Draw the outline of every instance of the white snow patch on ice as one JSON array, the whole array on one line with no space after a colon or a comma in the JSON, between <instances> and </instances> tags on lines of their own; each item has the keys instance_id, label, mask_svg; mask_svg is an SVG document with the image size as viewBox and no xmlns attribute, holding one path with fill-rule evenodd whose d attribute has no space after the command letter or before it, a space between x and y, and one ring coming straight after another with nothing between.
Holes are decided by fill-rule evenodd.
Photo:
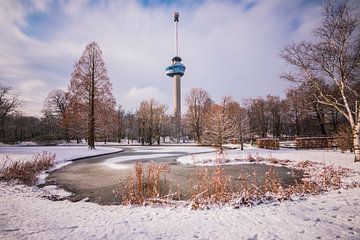
<instances>
[{"instance_id":1,"label":"white snow patch on ice","mask_svg":"<svg viewBox=\"0 0 360 240\"><path fill-rule=\"evenodd\" d=\"M11 162L18 161L23 162L32 160L34 155L41 154L45 151L52 154L55 154L55 166L52 168L39 174L37 178L37 183L41 184L45 183L45 179L48 175L48 173L64 166L71 163L71 160L79 158L86 157L94 156L103 154L121 151L123 150L121 148L109 147L98 147L94 150L90 150L87 146L33 146L29 147L19 146L0 146L0 168L8 166Z\"/></svg>"},{"instance_id":2,"label":"white snow patch on ice","mask_svg":"<svg viewBox=\"0 0 360 240\"><path fill-rule=\"evenodd\" d=\"M142 146L140 147L132 147L136 153L139 153L139 155L127 156L122 156L108 159L104 161L104 164L109 167L115 169L121 169L128 168L130 165L119 164L121 163L130 161L153 160L160 158L167 157L173 157L180 156L186 154L195 154L197 153L212 152L216 150L213 148L205 147L183 146L152 146L147 147ZM144 152L144 155L140 154Z\"/></svg>"},{"instance_id":3,"label":"white snow patch on ice","mask_svg":"<svg viewBox=\"0 0 360 240\"><path fill-rule=\"evenodd\" d=\"M180 155L178 154L147 154L149 155L133 156L124 156L112 158L105 160L103 163L107 166L114 169L121 169L128 168L128 165L120 164L119 163L130 161L134 161L135 160L139 161L144 160L154 160L158 158L176 156Z\"/></svg>"}]
</instances>

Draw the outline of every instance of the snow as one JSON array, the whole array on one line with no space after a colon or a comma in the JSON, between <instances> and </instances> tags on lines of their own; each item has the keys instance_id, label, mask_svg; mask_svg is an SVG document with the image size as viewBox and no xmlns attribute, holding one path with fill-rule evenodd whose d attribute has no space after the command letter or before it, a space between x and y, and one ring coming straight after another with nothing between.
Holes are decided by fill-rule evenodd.
<instances>
[{"instance_id":1,"label":"snow","mask_svg":"<svg viewBox=\"0 0 360 240\"><path fill-rule=\"evenodd\" d=\"M40 154L45 151L49 153L56 154L55 162L58 163L68 161L79 158L104 154L108 153L117 152L123 150L120 148L112 147L108 147L98 146L95 150L91 150L86 146L33 146L29 147L19 146L2 146L0 149L0 162L7 156L18 161L26 161L31 160L31 157L36 154Z\"/></svg>"},{"instance_id":2,"label":"snow","mask_svg":"<svg viewBox=\"0 0 360 240\"><path fill-rule=\"evenodd\" d=\"M52 201L48 199L52 195L47 188L43 189L0 182L0 239L56 239L60 238L87 239L237 239L360 239L360 188L346 190L342 189L292 201L276 202L249 207L242 207L235 209L230 206L218 207L212 207L208 210L198 211L193 211L186 207L157 207L103 206L83 201L72 203L67 200L61 201ZM245 151L235 150L228 151L227 155L234 163L238 157L247 158L248 154L258 155L265 157L271 156L275 158L288 159L293 161L308 160L345 167L359 171L360 163L353 163L353 155L349 153L342 153L335 151L307 150L281 150L275 151L246 147ZM181 157L177 160L183 163L191 163L201 164L206 160L216 158L216 153L203 153L199 155ZM135 151L147 151L153 154L158 154L159 149L145 148L139 148ZM170 154L166 147L159 151L164 154Z\"/></svg>"},{"instance_id":3,"label":"snow","mask_svg":"<svg viewBox=\"0 0 360 240\"><path fill-rule=\"evenodd\" d=\"M95 150L91 150L86 146L26 146L0 146L0 168L8 166L11 162L16 161L31 161L34 155L43 153L45 151L52 154L56 154L55 159L55 166L48 170L41 173L37 176L37 184L44 184L48 173L65 166L71 163L71 159L72 160L80 158L100 155L110 153L122 151L122 149L113 147L98 147L97 146ZM55 186L51 186L48 190L48 192L61 198L71 194L63 190L59 189Z\"/></svg>"},{"instance_id":4,"label":"snow","mask_svg":"<svg viewBox=\"0 0 360 240\"><path fill-rule=\"evenodd\" d=\"M122 156L108 159L103 163L107 166L114 169L122 169L130 167L129 165L123 165L118 164L118 163L136 160L149 160L166 157L173 157L180 156L186 154L192 154L208 152L215 152L214 148L205 147L183 146L169 146L165 147L161 146L154 146L150 147L134 147L134 152L141 153L147 155L135 156Z\"/></svg>"},{"instance_id":5,"label":"snow","mask_svg":"<svg viewBox=\"0 0 360 240\"><path fill-rule=\"evenodd\" d=\"M337 238L346 239L360 239L360 204L360 189L346 190L337 191L310 197L305 200L260 205L253 207L243 207L236 209L229 207L218 208L202 211L193 211L188 208L109 206L101 206L93 203L83 202L72 203L66 200L53 202L45 198L46 194L40 189L29 187L0 183L0 239L55 239L67 237L74 239L215 239L331 239Z\"/></svg>"},{"instance_id":6,"label":"snow","mask_svg":"<svg viewBox=\"0 0 360 240\"><path fill-rule=\"evenodd\" d=\"M192 154L210 152L215 152L216 150L215 148L211 147L203 147L191 145L181 145L175 146L169 145L171 146L156 146L146 147L140 146L138 147L134 147L136 153L137 152L155 153L159 152L164 153L171 153L178 152L178 154L184 154L184 153L188 154Z\"/></svg>"},{"instance_id":7,"label":"snow","mask_svg":"<svg viewBox=\"0 0 360 240\"><path fill-rule=\"evenodd\" d=\"M354 162L354 156L352 153L348 152L343 153L339 151L333 150L305 150L287 149L273 150L263 149L254 147L247 145L249 146L245 146L244 150L237 149L224 151L223 157L215 152L202 154L198 154L194 156L186 156L180 157L176 160L181 164L198 165L203 165L214 164L217 158L221 157L230 161L231 164L240 164L245 162L240 160L246 160L250 156L254 158L258 157L267 158L273 158L281 160L288 160L297 162L307 160L314 162L322 163L326 165L330 165L347 168L353 169L360 172L360 164Z\"/></svg>"}]
</instances>

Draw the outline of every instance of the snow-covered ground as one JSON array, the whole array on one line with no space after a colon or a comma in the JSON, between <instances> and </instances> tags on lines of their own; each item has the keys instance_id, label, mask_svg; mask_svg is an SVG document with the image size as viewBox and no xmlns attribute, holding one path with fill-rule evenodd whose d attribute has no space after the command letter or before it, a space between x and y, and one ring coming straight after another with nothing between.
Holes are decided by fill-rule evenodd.
<instances>
[{"instance_id":1,"label":"snow-covered ground","mask_svg":"<svg viewBox=\"0 0 360 240\"><path fill-rule=\"evenodd\" d=\"M94 156L122 151L121 148L97 146L95 150L91 150L86 146L28 146L30 145L24 146L0 146L0 168L6 167L14 161L31 161L36 154L41 154L44 152L55 154L55 166L48 171L53 171L71 163L71 160L86 157ZM44 183L46 178L48 174L44 172L38 176L38 184ZM58 191L55 187L52 192ZM69 195L66 192L65 195Z\"/></svg>"},{"instance_id":2,"label":"snow-covered ground","mask_svg":"<svg viewBox=\"0 0 360 240\"><path fill-rule=\"evenodd\" d=\"M102 206L88 202L50 201L45 197L49 194L42 189L0 182L0 239L52 239L56 238L85 239L251 239L360 239L360 188L333 191L316 196L310 196L305 199L298 199L293 201L277 202L250 207L241 207L237 209L227 206L221 208L215 207L202 211L193 211L186 207L150 207ZM353 163L353 158L351 154L332 151L303 151L289 150L271 151L248 147L243 154L245 158L250 154L255 157L256 153L277 158L289 159L294 161L305 160L312 160L346 167L359 171L360 163ZM216 153L180 157L182 163L200 163L209 156L216 156ZM229 158L233 157L239 157L241 150L234 150L227 153ZM165 147L162 151L167 155Z\"/></svg>"},{"instance_id":3,"label":"snow-covered ground","mask_svg":"<svg viewBox=\"0 0 360 240\"><path fill-rule=\"evenodd\" d=\"M244 150L237 149L231 150L226 150L223 155L220 155L216 152L200 154L189 156L184 156L177 159L178 162L182 164L187 164L204 165L215 164L219 158L222 158L231 161L227 164L237 164L248 163L247 159L251 157L255 159L258 157L265 158L272 158L282 160L288 160L296 162L307 160L320 163L327 165L332 165L352 169L360 172L360 164L354 162L354 154L347 152L343 153L339 151L333 150L304 150L286 149L274 150L262 149L250 146L246 146Z\"/></svg>"},{"instance_id":4,"label":"snow-covered ground","mask_svg":"<svg viewBox=\"0 0 360 240\"><path fill-rule=\"evenodd\" d=\"M27 161L31 160L32 156L36 154L40 154L45 151L52 154L56 154L55 162L59 163L79 158L104 154L108 153L117 152L122 150L121 148L109 147L98 146L95 150L89 150L88 147L84 145L85 146L23 146L0 146L0 166L2 166L1 162L4 161L5 157L7 156L14 160L21 161Z\"/></svg>"},{"instance_id":5,"label":"snow-covered ground","mask_svg":"<svg viewBox=\"0 0 360 240\"><path fill-rule=\"evenodd\" d=\"M66 200L54 202L42 197L42 191L36 188L17 186L10 186L4 183L0 183L0 239L58 239L62 238L71 239L337 239L360 239L360 189L337 191L310 197L305 200L260 205L253 207L243 207L239 209L233 209L229 207L218 208L202 211L193 211L188 208L108 206L102 206L92 203L84 202L72 203Z\"/></svg>"}]
</instances>

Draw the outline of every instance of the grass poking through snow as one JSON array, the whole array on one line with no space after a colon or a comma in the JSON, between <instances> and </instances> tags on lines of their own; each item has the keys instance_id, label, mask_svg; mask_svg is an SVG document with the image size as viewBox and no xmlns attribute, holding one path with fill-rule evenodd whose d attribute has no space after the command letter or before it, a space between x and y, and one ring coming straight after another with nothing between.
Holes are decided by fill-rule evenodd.
<instances>
[{"instance_id":1,"label":"grass poking through snow","mask_svg":"<svg viewBox=\"0 0 360 240\"><path fill-rule=\"evenodd\" d=\"M36 179L37 175L46 170L54 166L55 154L49 153L45 151L41 154L37 154L33 156L31 160L27 161L17 161L8 156L5 157L3 165L0 171L0 179L7 181L14 180L18 180L23 183L29 185L33 185L36 183Z\"/></svg>"}]
</instances>

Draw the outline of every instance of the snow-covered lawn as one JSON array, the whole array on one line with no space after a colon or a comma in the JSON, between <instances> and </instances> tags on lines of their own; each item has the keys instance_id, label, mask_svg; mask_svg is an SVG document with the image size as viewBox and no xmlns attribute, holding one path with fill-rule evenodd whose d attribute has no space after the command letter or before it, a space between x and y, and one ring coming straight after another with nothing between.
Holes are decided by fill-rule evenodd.
<instances>
[{"instance_id":1,"label":"snow-covered lawn","mask_svg":"<svg viewBox=\"0 0 360 240\"><path fill-rule=\"evenodd\" d=\"M121 148L99 146L94 150L89 150L87 146L25 146L0 146L0 166L2 166L2 163L7 155L9 158L20 161L27 161L31 160L32 156L35 154L40 154L45 151L49 153L56 154L55 162L59 163L79 158L98 155L115 152L121 151Z\"/></svg>"},{"instance_id":2,"label":"snow-covered lawn","mask_svg":"<svg viewBox=\"0 0 360 240\"><path fill-rule=\"evenodd\" d=\"M63 238L72 239L318 239L360 239L360 189L337 191L310 197L305 200L277 203L234 209L230 207L216 208L203 211L192 211L187 208L107 206L102 206L92 203L84 202L72 203L68 201L60 201L54 202L42 197L42 191L36 188L17 186L10 186L4 183L0 183L0 239L59 239Z\"/></svg>"},{"instance_id":3,"label":"snow-covered lawn","mask_svg":"<svg viewBox=\"0 0 360 240\"><path fill-rule=\"evenodd\" d=\"M215 207L201 211L193 211L186 207L154 207L102 206L87 202L51 201L46 198L48 194L45 190L37 188L0 182L0 239L56 239L60 238L83 239L251 239L360 239L360 188L347 190L341 189L293 201L277 202L250 207L241 207L235 210L231 206ZM248 147L245 151L233 150L227 153L227 157L234 163L240 158L246 159L250 153L255 158L257 153L262 156L283 159L288 159L293 161L308 160L344 167L359 171L360 163L353 163L353 155L349 153L344 154L336 151L290 150L271 151ZM181 157L177 160L183 163L201 163L216 158L216 153L212 153ZM154 149L154 154L160 151L165 154L169 154L168 148L161 149ZM135 151L153 151L139 148Z\"/></svg>"},{"instance_id":4,"label":"snow-covered lawn","mask_svg":"<svg viewBox=\"0 0 360 240\"><path fill-rule=\"evenodd\" d=\"M360 171L360 164L354 162L354 154L349 152L343 153L339 151L333 150L304 150L286 149L274 150L262 149L250 146L245 146L244 150L237 149L231 150L226 150L222 156L215 152L195 155L191 156L184 156L177 159L178 162L182 164L187 164L204 165L215 164L219 158L222 158L231 161L227 164L237 164L248 163L247 159L251 156L251 157L256 159L257 157L266 158L272 158L282 160L288 160L296 162L307 160L320 163L327 165L331 165L341 167L352 169L356 171Z\"/></svg>"}]
</instances>

